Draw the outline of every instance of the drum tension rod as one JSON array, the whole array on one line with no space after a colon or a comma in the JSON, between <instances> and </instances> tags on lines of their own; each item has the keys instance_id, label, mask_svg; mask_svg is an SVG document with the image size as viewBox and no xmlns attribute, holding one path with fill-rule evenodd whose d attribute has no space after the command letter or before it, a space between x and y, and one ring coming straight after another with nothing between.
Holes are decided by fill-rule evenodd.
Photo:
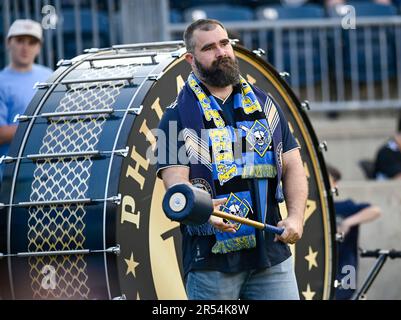
<instances>
[{"instance_id":1,"label":"drum tension rod","mask_svg":"<svg viewBox=\"0 0 401 320\"><path fill-rule=\"evenodd\" d=\"M279 72L279 74L283 79L291 77L290 76L290 74L288 72L284 71L283 72Z\"/></svg>"},{"instance_id":2,"label":"drum tension rod","mask_svg":"<svg viewBox=\"0 0 401 320\"><path fill-rule=\"evenodd\" d=\"M88 249L66 250L53 251L31 252L21 252L13 254L6 254L0 253L0 259L8 257L16 257L20 258L31 257L54 256L61 255L83 255L101 253L111 253L116 255L120 255L120 246L118 243L116 246L105 249Z\"/></svg>"},{"instance_id":3,"label":"drum tension rod","mask_svg":"<svg viewBox=\"0 0 401 320\"><path fill-rule=\"evenodd\" d=\"M143 106L142 105L137 108L120 109L106 108L108 109L86 110L72 111L47 113L43 113L38 115L30 116L17 114L14 118L13 123L27 121L31 119L42 118L51 118L62 117L85 116L89 116L101 114L111 114L117 112L133 112L139 114L137 110L142 111ZM67 119L63 119L64 122Z\"/></svg>"},{"instance_id":4,"label":"drum tension rod","mask_svg":"<svg viewBox=\"0 0 401 320\"><path fill-rule=\"evenodd\" d=\"M37 82L34 86L34 89L39 89L48 88L54 84L58 85L59 84L64 85L67 87L67 91L71 89L71 85L76 84L92 83L103 82L120 81L124 80L128 81L132 86L133 84L133 80L136 78L146 78L149 80L154 80L156 81L160 79L163 74L164 73L159 73L161 74L154 74L138 76L138 75L134 76L134 75L122 77L97 78L89 79L79 79L65 80L60 82L46 83L41 83Z\"/></svg>"},{"instance_id":5,"label":"drum tension rod","mask_svg":"<svg viewBox=\"0 0 401 320\"><path fill-rule=\"evenodd\" d=\"M121 204L121 194L116 195L118 196L113 196L108 198L102 199L81 198L71 199L50 200L38 201L21 202L14 204L8 204L0 203L0 209L7 207L19 207L42 206L62 205L69 204L92 204L104 202L111 202L117 204L117 205Z\"/></svg>"},{"instance_id":6,"label":"drum tension rod","mask_svg":"<svg viewBox=\"0 0 401 320\"><path fill-rule=\"evenodd\" d=\"M70 87L73 84L77 84L90 83L103 82L118 81L127 80L131 84L134 78L133 76L126 76L124 77L115 77L103 78L83 79L79 79L65 80L60 82L46 83L42 83L38 82L34 84L34 89L39 89L48 88L53 85L56 84L56 85L60 84L66 86L69 91Z\"/></svg>"},{"instance_id":7,"label":"drum tension rod","mask_svg":"<svg viewBox=\"0 0 401 320\"><path fill-rule=\"evenodd\" d=\"M61 59L57 62L56 66L58 67L63 66L71 66L73 64L72 60L62 59Z\"/></svg>"},{"instance_id":8,"label":"drum tension rod","mask_svg":"<svg viewBox=\"0 0 401 320\"><path fill-rule=\"evenodd\" d=\"M261 49L263 48L259 48L257 49L252 51L254 54L260 57L263 56L267 55L266 54L265 50Z\"/></svg>"},{"instance_id":9,"label":"drum tension rod","mask_svg":"<svg viewBox=\"0 0 401 320\"><path fill-rule=\"evenodd\" d=\"M150 57L152 61L152 64L156 64L156 62L155 58L158 54L155 52L139 52L137 53L117 55L108 55L91 57L84 60L84 61L88 61L91 65L92 68L93 66L92 62L95 61L109 60L113 60L127 58L133 58Z\"/></svg>"},{"instance_id":10,"label":"drum tension rod","mask_svg":"<svg viewBox=\"0 0 401 320\"><path fill-rule=\"evenodd\" d=\"M239 44L239 39L230 39L229 38L231 45L235 46L238 42Z\"/></svg>"},{"instance_id":11,"label":"drum tension rod","mask_svg":"<svg viewBox=\"0 0 401 320\"><path fill-rule=\"evenodd\" d=\"M172 47L176 48L176 47L180 48L185 46L185 45L184 41L180 40L176 41L156 42L132 44L112 45L112 49L116 50L116 51L124 49L134 49L143 50L149 48L165 48Z\"/></svg>"},{"instance_id":12,"label":"drum tension rod","mask_svg":"<svg viewBox=\"0 0 401 320\"><path fill-rule=\"evenodd\" d=\"M26 159L31 160L35 162L42 161L46 159L72 158L77 157L100 157L112 154L115 154L123 157L127 157L129 149L128 145L125 149L119 149L112 151L104 151L94 150L90 151L70 152L60 153L38 154L31 154L24 157L16 157L4 156L0 157L0 164L5 163L9 163L18 160L22 160Z\"/></svg>"}]
</instances>

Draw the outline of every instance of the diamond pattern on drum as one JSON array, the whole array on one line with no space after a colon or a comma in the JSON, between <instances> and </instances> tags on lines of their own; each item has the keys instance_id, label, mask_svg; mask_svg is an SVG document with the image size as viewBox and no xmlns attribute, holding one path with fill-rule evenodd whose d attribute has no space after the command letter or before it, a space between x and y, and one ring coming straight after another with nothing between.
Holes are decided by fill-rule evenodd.
<instances>
[{"instance_id":1,"label":"diamond pattern on drum","mask_svg":"<svg viewBox=\"0 0 401 320\"><path fill-rule=\"evenodd\" d=\"M33 206L29 207L28 232L28 251L32 252L85 249L85 226L84 219L86 212L83 204L71 205ZM90 298L90 289L87 284L88 277L85 256L81 255L67 255L65 256L55 256L33 257L29 258L31 284L33 298L54 299L61 298L86 299ZM91 173L92 161L90 157L47 159L42 162L37 162L31 188L30 201L64 200L86 198ZM50 123L43 138L39 154L67 152L90 151L95 150L107 115L100 115L51 118ZM79 111L84 110L94 110L110 108L114 103L126 81L105 81L90 83L79 83L71 85L57 107L53 112ZM87 69L78 79L91 79L129 76L133 75L137 66L132 65ZM48 274L49 268L55 271L55 281L45 278Z\"/></svg>"}]
</instances>

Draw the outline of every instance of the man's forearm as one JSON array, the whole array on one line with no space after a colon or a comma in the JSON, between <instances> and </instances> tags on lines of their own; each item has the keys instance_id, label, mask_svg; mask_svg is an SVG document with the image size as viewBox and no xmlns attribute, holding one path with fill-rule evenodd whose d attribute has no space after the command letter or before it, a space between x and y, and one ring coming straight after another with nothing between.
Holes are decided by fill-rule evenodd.
<instances>
[{"instance_id":1,"label":"man's forearm","mask_svg":"<svg viewBox=\"0 0 401 320\"><path fill-rule=\"evenodd\" d=\"M304 169L301 161L294 161L289 162L286 167L283 177L283 189L287 207L288 217L300 219L303 222L306 205L308 194L308 186L306 177Z\"/></svg>"},{"instance_id":2,"label":"man's forearm","mask_svg":"<svg viewBox=\"0 0 401 320\"><path fill-rule=\"evenodd\" d=\"M189 167L181 166L173 166L162 170L161 175L164 185L166 189L170 188L173 185L179 183L185 183L190 184L189 179Z\"/></svg>"}]
</instances>

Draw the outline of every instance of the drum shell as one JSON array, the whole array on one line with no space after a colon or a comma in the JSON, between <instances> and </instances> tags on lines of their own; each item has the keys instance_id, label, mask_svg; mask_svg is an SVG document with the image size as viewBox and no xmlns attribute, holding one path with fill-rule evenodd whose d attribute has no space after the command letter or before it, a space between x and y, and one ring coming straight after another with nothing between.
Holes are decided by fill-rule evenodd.
<instances>
[{"instance_id":1,"label":"drum shell","mask_svg":"<svg viewBox=\"0 0 401 320\"><path fill-rule=\"evenodd\" d=\"M46 276L30 258L4 258L0 260L1 296L5 298L26 299L112 299L118 297L133 299L175 299L186 298L182 280L180 227L165 216L161 208L161 200L165 191L161 180L156 178L156 167L147 157L154 144L156 136L151 130L157 127L165 107L172 103L191 69L182 56L176 57L169 56L154 66L153 70L139 68L138 75L164 72L158 81L140 79L135 86L124 86L109 107L124 109L144 107L139 115L134 112L123 112L106 119L97 143L91 146L101 150L117 150L129 147L126 158L116 155L95 160L89 171L88 183L82 195L92 199L104 199L121 195L120 202L105 201L85 206L84 226L82 232L86 238L81 246L74 245L69 247L61 240L60 248L77 249L85 248L102 250L119 245L120 254L100 253L89 255L60 256L41 264L42 269L44 265L64 266L71 260L86 263L84 271L71 271L81 282L81 287L72 280L70 287L85 288L71 293L65 290L44 289L41 285ZM308 171L309 193L303 239L291 248L296 260L296 269L301 299L308 286L314 293L313 299L327 299L331 297L335 271L334 213L325 165L312 127L296 96L272 66L248 50L238 46L234 49L243 74L248 80L271 94L282 108L301 147L301 155ZM35 215L26 208L16 207L0 209L1 237L1 252L6 253L24 252L29 250L29 217ZM29 200L26 195L32 195L32 177L37 169L34 165L21 162L7 163L0 202L5 203L16 203ZM35 123L21 122L10 151L11 156L22 156L39 152L49 125L42 120ZM67 88L60 85L54 88L40 89L26 112L29 116L54 110L65 95ZM78 65L91 55L76 57L76 65L59 68L48 82L53 82L57 79L71 80L86 72L85 68L79 69ZM310 268L305 260L309 247L317 254L316 265ZM125 63L118 52L110 52L116 55L116 59L105 64L105 69ZM209 186L203 181L191 181L208 191ZM284 218L286 214L285 207L281 206L281 213ZM34 269L39 280L31 275ZM105 77L111 75L105 70ZM69 282L65 278L61 283Z\"/></svg>"}]
</instances>

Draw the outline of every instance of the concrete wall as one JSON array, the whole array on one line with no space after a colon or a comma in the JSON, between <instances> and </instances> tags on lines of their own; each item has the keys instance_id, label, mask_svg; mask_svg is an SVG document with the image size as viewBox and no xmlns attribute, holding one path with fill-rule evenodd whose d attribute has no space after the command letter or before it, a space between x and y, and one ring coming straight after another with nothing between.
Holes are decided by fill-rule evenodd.
<instances>
[{"instance_id":1,"label":"concrete wall","mask_svg":"<svg viewBox=\"0 0 401 320\"><path fill-rule=\"evenodd\" d=\"M359 202L368 202L381 207L383 213L381 218L369 223L362 225L360 229L360 238L359 246L364 249L370 250L377 249L392 249L401 250L401 181L356 181L351 182L343 182L339 184L339 199L345 199L350 198ZM394 299L401 300L401 259L388 259L368 292L368 299ZM358 281L359 286L364 279L375 262L375 258L360 258L359 278Z\"/></svg>"},{"instance_id":2,"label":"concrete wall","mask_svg":"<svg viewBox=\"0 0 401 320\"><path fill-rule=\"evenodd\" d=\"M361 159L374 159L378 149L396 130L398 116L397 112L358 113L354 114L349 112L341 114L337 119L328 119L327 117L311 114L310 119L317 135L320 141L326 140L329 148L325 154L326 161L340 169L343 175L343 180L365 180L364 174L358 164Z\"/></svg>"}]
</instances>

